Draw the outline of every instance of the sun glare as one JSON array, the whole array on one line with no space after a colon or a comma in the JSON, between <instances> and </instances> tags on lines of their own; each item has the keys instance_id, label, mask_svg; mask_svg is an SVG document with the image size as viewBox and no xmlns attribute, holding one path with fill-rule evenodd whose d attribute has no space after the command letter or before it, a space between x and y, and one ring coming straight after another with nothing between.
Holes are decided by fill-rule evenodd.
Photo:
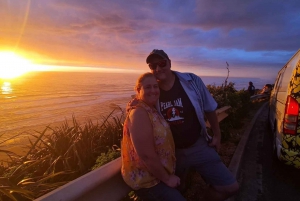
<instances>
[{"instance_id":1,"label":"sun glare","mask_svg":"<svg viewBox=\"0 0 300 201\"><path fill-rule=\"evenodd\" d=\"M15 78L33 70L33 66L29 60L25 59L18 55L12 52L0 52L0 78L4 79L8 79Z\"/></svg>"}]
</instances>

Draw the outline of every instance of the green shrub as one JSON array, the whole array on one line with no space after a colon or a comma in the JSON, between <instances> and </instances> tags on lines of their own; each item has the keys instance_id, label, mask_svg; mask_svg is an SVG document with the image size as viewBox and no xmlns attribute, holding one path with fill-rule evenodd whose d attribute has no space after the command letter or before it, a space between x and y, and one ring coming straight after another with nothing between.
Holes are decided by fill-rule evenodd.
<instances>
[{"instance_id":1,"label":"green shrub","mask_svg":"<svg viewBox=\"0 0 300 201\"><path fill-rule=\"evenodd\" d=\"M234 87L234 83L230 82L229 84L225 86L221 86L209 85L207 87L209 91L212 95L218 104L218 108L221 108L225 106L231 106L231 108L228 113L230 115L222 121L220 123L220 127L222 135L222 141L226 141L226 140L230 139L230 129L234 128L238 128L242 126L241 121L245 115L249 112L249 105L251 104L250 100L250 96L248 92L243 89L244 90L237 91Z\"/></svg>"},{"instance_id":2,"label":"green shrub","mask_svg":"<svg viewBox=\"0 0 300 201\"><path fill-rule=\"evenodd\" d=\"M97 157L96 163L92 168L92 170L96 169L114 160L115 159L116 159L121 156L121 154L120 149L110 149L105 153L101 153L101 155Z\"/></svg>"}]
</instances>

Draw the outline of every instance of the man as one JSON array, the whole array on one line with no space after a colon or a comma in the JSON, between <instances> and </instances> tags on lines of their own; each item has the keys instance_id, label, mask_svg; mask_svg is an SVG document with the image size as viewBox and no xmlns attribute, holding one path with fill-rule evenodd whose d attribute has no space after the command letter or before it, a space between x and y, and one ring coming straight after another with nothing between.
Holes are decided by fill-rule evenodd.
<instances>
[{"instance_id":1,"label":"man","mask_svg":"<svg viewBox=\"0 0 300 201\"><path fill-rule=\"evenodd\" d=\"M248 91L251 97L252 96L255 94L255 88L252 82L250 80L248 88Z\"/></svg>"},{"instance_id":2,"label":"man","mask_svg":"<svg viewBox=\"0 0 300 201\"><path fill-rule=\"evenodd\" d=\"M238 191L239 186L236 180L225 165L222 162L217 152L219 151L221 142L221 135L216 113L217 104L200 78L194 74L190 73L182 73L171 70L171 61L166 53L162 50L154 49L146 59L146 62L158 81L160 89L160 95L157 107L163 116L168 122L171 128L175 144L177 161L176 168L177 175L181 175L188 167L194 167L210 186L205 195L205 200L224 200L230 197ZM214 135L212 139L207 133L205 122L205 116L210 124Z\"/></svg>"}]
</instances>

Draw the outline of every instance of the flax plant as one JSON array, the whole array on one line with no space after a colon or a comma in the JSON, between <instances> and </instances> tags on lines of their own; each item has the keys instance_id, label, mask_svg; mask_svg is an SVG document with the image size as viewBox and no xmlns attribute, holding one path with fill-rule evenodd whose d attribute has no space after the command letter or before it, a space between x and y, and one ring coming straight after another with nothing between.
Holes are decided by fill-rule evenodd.
<instances>
[{"instance_id":1,"label":"flax plant","mask_svg":"<svg viewBox=\"0 0 300 201\"><path fill-rule=\"evenodd\" d=\"M10 157L10 161L7 162L8 166L2 168L2 174L0 180L0 200L32 200L67 183L72 180L77 178L90 171L95 164L98 157L109 152L111 149L118 151L116 147L120 147L120 142L122 135L122 130L124 118L123 111L120 116L113 116L115 109L109 115L96 122L89 120L83 124L79 124L73 115L72 122L66 121L57 127L48 126L41 132L35 131L29 139L28 152L23 156L18 156ZM11 156L13 153L5 152Z\"/></svg>"}]
</instances>

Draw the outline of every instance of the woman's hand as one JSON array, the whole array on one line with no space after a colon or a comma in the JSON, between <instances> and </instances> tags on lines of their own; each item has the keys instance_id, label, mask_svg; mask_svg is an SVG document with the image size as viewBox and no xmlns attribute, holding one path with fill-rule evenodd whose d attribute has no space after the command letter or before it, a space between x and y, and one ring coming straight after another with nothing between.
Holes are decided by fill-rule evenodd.
<instances>
[{"instance_id":1,"label":"woman's hand","mask_svg":"<svg viewBox=\"0 0 300 201\"><path fill-rule=\"evenodd\" d=\"M178 187L180 184L180 178L178 176L174 175L170 175L170 176L167 181L163 182L168 186L174 188Z\"/></svg>"}]
</instances>

